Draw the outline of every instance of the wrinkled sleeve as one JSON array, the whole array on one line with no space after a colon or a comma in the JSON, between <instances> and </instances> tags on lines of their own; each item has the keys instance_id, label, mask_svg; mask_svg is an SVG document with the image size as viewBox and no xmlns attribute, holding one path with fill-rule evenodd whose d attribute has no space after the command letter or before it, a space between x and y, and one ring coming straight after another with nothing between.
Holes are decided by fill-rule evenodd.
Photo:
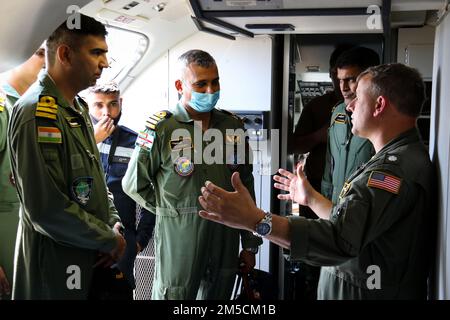
<instances>
[{"instance_id":1,"label":"wrinkled sleeve","mask_svg":"<svg viewBox=\"0 0 450 320\"><path fill-rule=\"evenodd\" d=\"M18 121L13 121L9 132L11 159L15 177L18 182L18 190L26 214L36 231L62 244L108 252L115 248L116 244L115 234L108 225L85 210L67 196L70 187L64 177L64 169L70 161L65 158L64 141L60 144L48 143L37 143L37 125L51 126L56 127L57 123L40 119L32 119L22 123Z\"/></svg>"},{"instance_id":2,"label":"wrinkled sleeve","mask_svg":"<svg viewBox=\"0 0 450 320\"><path fill-rule=\"evenodd\" d=\"M333 188L332 179L332 161L333 161L330 149L330 128L328 129L327 140L327 145L325 161L324 171L321 184L321 194L330 200L332 199Z\"/></svg>"},{"instance_id":3,"label":"wrinkled sleeve","mask_svg":"<svg viewBox=\"0 0 450 320\"><path fill-rule=\"evenodd\" d=\"M156 198L153 181L160 164L159 142L158 141L159 138L154 131L146 129L143 133L152 141L151 145L140 145L138 139L126 172L122 182L122 186L125 193L141 206L150 212L155 213Z\"/></svg>"},{"instance_id":4,"label":"wrinkled sleeve","mask_svg":"<svg viewBox=\"0 0 450 320\"><path fill-rule=\"evenodd\" d=\"M291 259L296 260L301 260L313 265L329 266L338 265L350 259L359 255L362 249L400 220L405 213L405 202L401 199L413 199L418 193L404 182L398 195L380 189L367 187L368 176L355 182L347 195L341 200L339 204L334 206L330 220L319 219L311 220L300 217L289 217L291 232Z\"/></svg>"},{"instance_id":5,"label":"wrinkled sleeve","mask_svg":"<svg viewBox=\"0 0 450 320\"><path fill-rule=\"evenodd\" d=\"M108 200L108 204L109 212L108 223L112 228L117 222L121 222L121 220L118 212L116 207L115 206L114 201L114 197L112 193L112 191L111 193L106 185L107 190Z\"/></svg>"}]
</instances>

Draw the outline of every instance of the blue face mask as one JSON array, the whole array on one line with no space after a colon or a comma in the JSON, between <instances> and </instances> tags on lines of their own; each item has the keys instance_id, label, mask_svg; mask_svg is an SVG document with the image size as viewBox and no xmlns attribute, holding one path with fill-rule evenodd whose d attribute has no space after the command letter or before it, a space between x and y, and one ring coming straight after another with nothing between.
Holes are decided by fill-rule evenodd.
<instances>
[{"instance_id":1,"label":"blue face mask","mask_svg":"<svg viewBox=\"0 0 450 320\"><path fill-rule=\"evenodd\" d=\"M200 93L193 91L191 93L191 100L187 103L196 111L202 113L211 112L209 111L213 110L220 96L220 89L212 94L206 93Z\"/></svg>"}]
</instances>

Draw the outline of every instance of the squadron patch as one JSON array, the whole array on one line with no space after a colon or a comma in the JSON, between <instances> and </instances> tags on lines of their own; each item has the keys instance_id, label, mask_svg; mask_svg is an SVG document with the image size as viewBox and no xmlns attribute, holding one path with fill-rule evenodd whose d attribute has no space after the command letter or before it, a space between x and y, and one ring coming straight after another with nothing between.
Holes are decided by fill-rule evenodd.
<instances>
[{"instance_id":1,"label":"squadron patch","mask_svg":"<svg viewBox=\"0 0 450 320\"><path fill-rule=\"evenodd\" d=\"M193 173L194 169L194 165L190 159L186 157L180 157L175 160L174 167L175 172L179 175L184 177L189 176Z\"/></svg>"},{"instance_id":2,"label":"squadron patch","mask_svg":"<svg viewBox=\"0 0 450 320\"><path fill-rule=\"evenodd\" d=\"M35 116L38 117L47 118L49 119L56 120L58 111L58 107L56 98L51 96L40 96L39 102L37 104Z\"/></svg>"},{"instance_id":3,"label":"squadron patch","mask_svg":"<svg viewBox=\"0 0 450 320\"><path fill-rule=\"evenodd\" d=\"M146 121L146 128L151 129L149 130L155 131L156 129L157 124L163 120L170 117L173 114L168 111L162 111L158 112L149 117Z\"/></svg>"},{"instance_id":4,"label":"squadron patch","mask_svg":"<svg viewBox=\"0 0 450 320\"><path fill-rule=\"evenodd\" d=\"M334 121L335 123L344 124L346 123L346 115L342 113L338 113L334 119Z\"/></svg>"},{"instance_id":5,"label":"squadron patch","mask_svg":"<svg viewBox=\"0 0 450 320\"><path fill-rule=\"evenodd\" d=\"M48 143L61 144L62 142L62 135L60 130L56 127L44 127L38 126L37 131L38 129L38 142L41 143Z\"/></svg>"},{"instance_id":6,"label":"squadron patch","mask_svg":"<svg viewBox=\"0 0 450 320\"><path fill-rule=\"evenodd\" d=\"M377 171L373 171L370 176L367 183L367 186L384 190L396 194L398 194L400 189L401 183L401 179L395 176L390 175Z\"/></svg>"},{"instance_id":7,"label":"squadron patch","mask_svg":"<svg viewBox=\"0 0 450 320\"><path fill-rule=\"evenodd\" d=\"M93 178L91 177L80 177L73 181L72 186L72 191L76 201L80 204L85 206L90 199L91 194L93 185Z\"/></svg>"}]
</instances>

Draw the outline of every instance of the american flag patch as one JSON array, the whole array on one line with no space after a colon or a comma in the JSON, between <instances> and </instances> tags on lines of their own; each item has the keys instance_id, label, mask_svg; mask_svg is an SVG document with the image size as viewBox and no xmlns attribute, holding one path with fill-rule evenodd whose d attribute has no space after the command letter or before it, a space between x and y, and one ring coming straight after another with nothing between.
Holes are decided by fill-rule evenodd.
<instances>
[{"instance_id":1,"label":"american flag patch","mask_svg":"<svg viewBox=\"0 0 450 320\"><path fill-rule=\"evenodd\" d=\"M395 194L398 194L400 189L401 183L401 179L397 177L380 172L376 171L373 171L370 176L368 181L367 186L382 189Z\"/></svg>"}]
</instances>

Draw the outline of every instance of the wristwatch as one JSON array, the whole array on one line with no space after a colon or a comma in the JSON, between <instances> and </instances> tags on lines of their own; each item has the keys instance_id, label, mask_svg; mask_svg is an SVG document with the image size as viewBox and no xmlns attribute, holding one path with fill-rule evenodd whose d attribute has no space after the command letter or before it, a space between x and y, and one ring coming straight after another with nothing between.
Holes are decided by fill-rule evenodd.
<instances>
[{"instance_id":1,"label":"wristwatch","mask_svg":"<svg viewBox=\"0 0 450 320\"><path fill-rule=\"evenodd\" d=\"M265 216L256 224L254 235L261 237L264 237L270 234L272 230L272 213L265 211L264 212Z\"/></svg>"}]
</instances>

